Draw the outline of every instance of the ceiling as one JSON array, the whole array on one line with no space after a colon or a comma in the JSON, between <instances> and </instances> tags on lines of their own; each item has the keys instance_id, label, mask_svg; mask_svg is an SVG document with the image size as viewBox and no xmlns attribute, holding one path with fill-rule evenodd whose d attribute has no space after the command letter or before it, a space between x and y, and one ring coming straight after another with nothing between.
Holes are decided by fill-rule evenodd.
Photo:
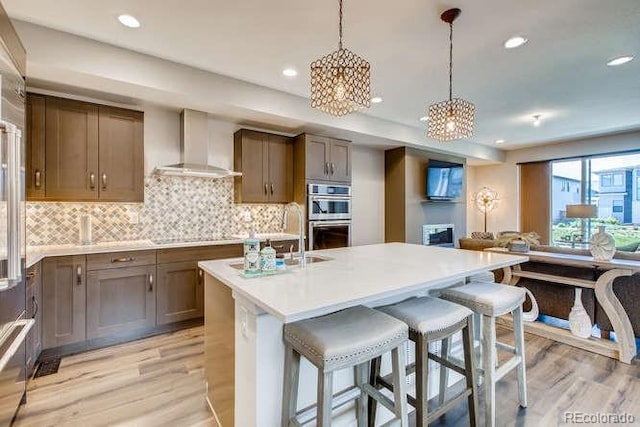
<instances>
[{"instance_id":1,"label":"ceiling","mask_svg":"<svg viewBox=\"0 0 640 427\"><path fill-rule=\"evenodd\" d=\"M578 137L640 129L640 1L562 0L515 1L511 0L460 1L448 4L426 0L344 0L344 42L346 47L369 60L372 65L372 91L385 99L366 111L368 115L420 128L426 126L417 119L425 114L429 104L446 99L447 92L448 27L439 20L439 13L449 7L460 7L463 11L454 28L454 94L476 104L476 131L471 141L494 146L498 138L506 141L498 147L506 150ZM301 96L309 96L308 66L311 61L337 48L337 1L261 0L164 0L160 3L149 0L113 0L100 2L81 0L1 0L11 17L94 39ZM142 28L134 30L121 26L116 19L120 13L129 13L141 20ZM524 35L530 41L520 48L507 50L502 46L505 39L517 34ZM618 67L606 67L606 61L621 55L634 55L636 60ZM298 78L288 78L280 73L286 66L299 70ZM534 128L531 117L535 114L542 114L542 125Z\"/></svg>"}]
</instances>

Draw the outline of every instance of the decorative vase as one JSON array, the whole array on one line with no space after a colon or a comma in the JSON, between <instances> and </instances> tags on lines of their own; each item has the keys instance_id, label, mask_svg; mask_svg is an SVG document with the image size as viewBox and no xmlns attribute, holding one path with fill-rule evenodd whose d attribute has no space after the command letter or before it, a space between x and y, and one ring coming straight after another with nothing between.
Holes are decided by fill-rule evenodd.
<instances>
[{"instance_id":1,"label":"decorative vase","mask_svg":"<svg viewBox=\"0 0 640 427\"><path fill-rule=\"evenodd\" d=\"M598 226L598 232L593 235L590 242L590 251L595 260L607 261L612 259L616 250L614 237L605 232L605 226Z\"/></svg>"},{"instance_id":2,"label":"decorative vase","mask_svg":"<svg viewBox=\"0 0 640 427\"><path fill-rule=\"evenodd\" d=\"M569 319L570 329L573 334L581 338L590 338L592 331L592 326L590 318L583 305L581 300L582 290L581 288L575 288L575 297L574 304L569 315Z\"/></svg>"}]
</instances>

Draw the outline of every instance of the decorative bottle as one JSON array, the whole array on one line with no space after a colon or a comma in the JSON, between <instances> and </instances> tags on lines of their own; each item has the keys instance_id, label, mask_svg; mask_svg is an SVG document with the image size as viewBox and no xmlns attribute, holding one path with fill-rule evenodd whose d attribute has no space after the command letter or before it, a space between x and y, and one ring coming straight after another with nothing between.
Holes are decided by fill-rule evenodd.
<instances>
[{"instance_id":1,"label":"decorative bottle","mask_svg":"<svg viewBox=\"0 0 640 427\"><path fill-rule=\"evenodd\" d=\"M591 320L582 303L581 294L582 296L582 288L575 288L575 297L574 304L569 315L569 319L570 329L573 335L575 335L581 338L588 338L591 336L592 328Z\"/></svg>"},{"instance_id":2,"label":"decorative bottle","mask_svg":"<svg viewBox=\"0 0 640 427\"><path fill-rule=\"evenodd\" d=\"M270 240L267 240L265 247L261 250L260 255L260 260L261 270L264 272L271 272L276 270L276 253L275 249L273 249L271 245Z\"/></svg>"},{"instance_id":3,"label":"decorative bottle","mask_svg":"<svg viewBox=\"0 0 640 427\"><path fill-rule=\"evenodd\" d=\"M605 226L598 226L598 232L593 235L590 242L590 251L595 260L608 261L612 259L615 254L616 249L615 246L615 241L613 237L605 231Z\"/></svg>"},{"instance_id":4,"label":"decorative bottle","mask_svg":"<svg viewBox=\"0 0 640 427\"><path fill-rule=\"evenodd\" d=\"M255 232L251 231L248 238L244 242L244 272L248 274L256 274L260 272L260 242L255 236Z\"/></svg>"}]
</instances>

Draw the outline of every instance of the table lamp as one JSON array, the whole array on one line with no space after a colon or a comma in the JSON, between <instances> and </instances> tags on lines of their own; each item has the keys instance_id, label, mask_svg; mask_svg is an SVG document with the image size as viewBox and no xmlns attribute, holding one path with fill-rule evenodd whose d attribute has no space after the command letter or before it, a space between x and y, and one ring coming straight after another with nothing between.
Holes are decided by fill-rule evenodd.
<instances>
[{"instance_id":1,"label":"table lamp","mask_svg":"<svg viewBox=\"0 0 640 427\"><path fill-rule=\"evenodd\" d=\"M593 235L589 241L589 249L595 260L607 261L613 258L616 249L615 246L615 239L610 234L606 233L604 224L598 227L598 232ZM581 228L582 228L583 237L585 234L584 218L597 218L597 206L588 204L566 205L566 218L580 218L582 222Z\"/></svg>"}]
</instances>

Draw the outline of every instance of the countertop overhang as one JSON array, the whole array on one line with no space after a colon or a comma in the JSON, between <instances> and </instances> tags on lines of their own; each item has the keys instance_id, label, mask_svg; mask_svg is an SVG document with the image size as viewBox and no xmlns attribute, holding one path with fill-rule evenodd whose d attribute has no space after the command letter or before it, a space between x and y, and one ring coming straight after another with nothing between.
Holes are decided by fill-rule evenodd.
<instances>
[{"instance_id":1,"label":"countertop overhang","mask_svg":"<svg viewBox=\"0 0 640 427\"><path fill-rule=\"evenodd\" d=\"M249 278L244 278L239 271L229 265L242 261L241 259L208 261L202 261L198 264L204 271L232 289L235 295L245 298L282 322L287 323L331 313L359 304L366 304L423 289L446 286L480 272L506 267L528 261L527 257L506 254L434 247L402 243L389 243L309 252L314 255L331 258L326 262L308 264L305 268L295 267L283 274Z\"/></svg>"}]
</instances>

